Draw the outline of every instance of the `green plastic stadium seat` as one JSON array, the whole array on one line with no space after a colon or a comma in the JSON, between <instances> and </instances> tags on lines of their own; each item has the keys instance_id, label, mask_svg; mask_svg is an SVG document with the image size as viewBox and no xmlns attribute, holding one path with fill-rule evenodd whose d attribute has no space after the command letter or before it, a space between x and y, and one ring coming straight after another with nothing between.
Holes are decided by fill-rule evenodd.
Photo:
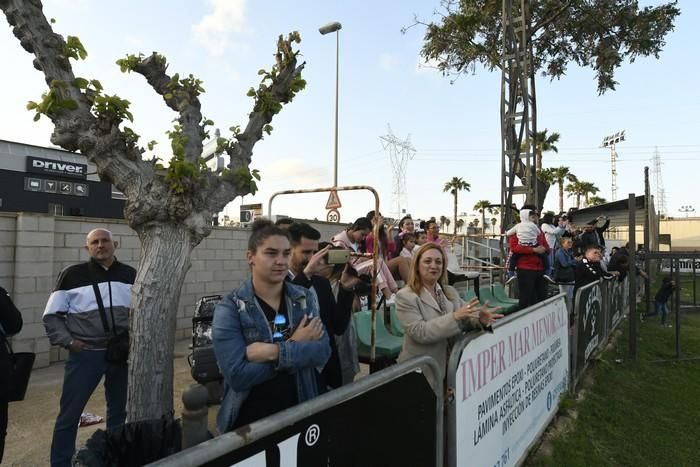
<instances>
[{"instance_id":1,"label":"green plastic stadium seat","mask_svg":"<svg viewBox=\"0 0 700 467\"><path fill-rule=\"evenodd\" d=\"M396 312L396 308L394 304L390 308L390 325L391 333L395 336L399 337L403 337L404 333L403 328L398 318Z\"/></svg>"},{"instance_id":2,"label":"green plastic stadium seat","mask_svg":"<svg viewBox=\"0 0 700 467\"><path fill-rule=\"evenodd\" d=\"M517 310L518 306L517 302L515 303L509 303L503 302L497 299L493 294L490 286L483 286L485 287L480 287L479 291L482 304L488 301L490 306L499 306L500 308L499 313L506 315L511 313Z\"/></svg>"},{"instance_id":3,"label":"green plastic stadium seat","mask_svg":"<svg viewBox=\"0 0 700 467\"><path fill-rule=\"evenodd\" d=\"M508 297L508 296L502 284L500 283L493 283L493 296L501 302L506 303L518 304L518 299Z\"/></svg>"},{"instance_id":4,"label":"green plastic stadium seat","mask_svg":"<svg viewBox=\"0 0 700 467\"><path fill-rule=\"evenodd\" d=\"M388 332L384 324L382 317L382 311L377 311L376 334L376 355L392 358L398 357L402 347L403 339L393 335ZM371 311L362 311L354 313L353 317L357 333L358 354L370 355L371 333Z\"/></svg>"}]
</instances>

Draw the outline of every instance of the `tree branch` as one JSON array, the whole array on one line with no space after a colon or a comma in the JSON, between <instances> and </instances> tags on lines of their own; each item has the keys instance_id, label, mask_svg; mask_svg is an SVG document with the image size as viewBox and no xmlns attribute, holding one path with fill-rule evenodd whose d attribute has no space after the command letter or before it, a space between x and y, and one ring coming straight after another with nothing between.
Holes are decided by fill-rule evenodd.
<instances>
[{"instance_id":1,"label":"tree branch","mask_svg":"<svg viewBox=\"0 0 700 467\"><path fill-rule=\"evenodd\" d=\"M134 66L133 70L145 77L150 86L162 97L168 107L179 113L178 121L185 138L183 142L185 159L191 162L196 163L202 152L203 144L206 134L202 123L201 104L198 98L200 82L191 76L180 81L178 75L171 77L166 73L167 65L166 58L155 52L151 55L138 61Z\"/></svg>"},{"instance_id":2,"label":"tree branch","mask_svg":"<svg viewBox=\"0 0 700 467\"><path fill-rule=\"evenodd\" d=\"M539 21L536 25L531 28L530 35L531 38L541 29L554 21L571 6L572 0L569 0L558 10L553 13L549 18Z\"/></svg>"},{"instance_id":3,"label":"tree branch","mask_svg":"<svg viewBox=\"0 0 700 467\"><path fill-rule=\"evenodd\" d=\"M268 86L263 83L260 87L253 110L249 115L249 120L244 131L234 137L236 141L225 150L230 157L229 169L234 172L250 164L254 145L262 136L264 127L270 123L274 115L278 113L282 106L276 108L276 104L286 104L292 100L297 91L294 87L300 78L305 63L297 66L297 52L292 51L292 39L279 36L275 68L271 74L272 83ZM245 190L245 186L237 188Z\"/></svg>"}]
</instances>

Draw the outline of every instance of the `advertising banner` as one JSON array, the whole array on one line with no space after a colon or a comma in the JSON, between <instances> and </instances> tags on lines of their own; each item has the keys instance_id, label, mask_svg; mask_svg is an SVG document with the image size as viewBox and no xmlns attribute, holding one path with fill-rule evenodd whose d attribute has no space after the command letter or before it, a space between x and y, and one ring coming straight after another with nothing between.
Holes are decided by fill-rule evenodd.
<instances>
[{"instance_id":1,"label":"advertising banner","mask_svg":"<svg viewBox=\"0 0 700 467\"><path fill-rule=\"evenodd\" d=\"M691 273L695 271L700 271L700 259L687 258L689 259L682 259L678 260L679 272L684 273ZM673 272L671 268L671 260L663 260L661 263L661 268L662 272L668 273Z\"/></svg>"},{"instance_id":2,"label":"advertising banner","mask_svg":"<svg viewBox=\"0 0 700 467\"><path fill-rule=\"evenodd\" d=\"M497 467L516 465L521 459L557 410L560 394L568 389L569 362L568 314L564 294L545 302L537 308L498 325L492 334L483 334L468 343L464 348L456 368L454 389L455 431L447 449L455 449L454 466L467 465Z\"/></svg>"},{"instance_id":3,"label":"advertising banner","mask_svg":"<svg viewBox=\"0 0 700 467\"><path fill-rule=\"evenodd\" d=\"M591 355L604 339L603 333L604 329L603 316L603 295L602 284L599 282L583 287L577 291L575 306L577 310L576 316L577 322L577 354L576 371L577 375L581 373L585 370L585 365Z\"/></svg>"},{"instance_id":4,"label":"advertising banner","mask_svg":"<svg viewBox=\"0 0 700 467\"><path fill-rule=\"evenodd\" d=\"M609 298L608 303L610 304L608 314L608 324L606 333L606 337L610 335L622 319L624 312L624 283L617 280L613 280L608 284L608 294Z\"/></svg>"},{"instance_id":5,"label":"advertising banner","mask_svg":"<svg viewBox=\"0 0 700 467\"><path fill-rule=\"evenodd\" d=\"M239 466L244 467L305 467L400 466L443 467L443 415L444 405L442 384L433 389L426 379L424 373L425 368L437 369L436 361L424 356L405 361L301 404L204 442L152 464L155 467Z\"/></svg>"}]
</instances>

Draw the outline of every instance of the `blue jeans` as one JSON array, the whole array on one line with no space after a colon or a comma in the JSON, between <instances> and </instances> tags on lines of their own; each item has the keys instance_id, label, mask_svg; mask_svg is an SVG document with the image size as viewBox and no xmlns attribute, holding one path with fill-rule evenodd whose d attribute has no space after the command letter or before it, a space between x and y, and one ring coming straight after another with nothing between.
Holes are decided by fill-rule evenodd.
<instances>
[{"instance_id":1,"label":"blue jeans","mask_svg":"<svg viewBox=\"0 0 700 467\"><path fill-rule=\"evenodd\" d=\"M658 315L660 312L661 316L661 323L663 326L666 322L666 318L668 313L667 303L663 303L655 300L655 311L644 314L643 317L645 318Z\"/></svg>"},{"instance_id":2,"label":"blue jeans","mask_svg":"<svg viewBox=\"0 0 700 467\"><path fill-rule=\"evenodd\" d=\"M101 379L105 375L105 395L107 407L107 431L112 430L125 422L126 416L127 383L128 369L126 365L118 366L105 362L105 350L85 350L78 352L71 352L64 368L64 377L59 414L57 418L54 430L51 449L51 467L69 467L75 448L75 443L79 421L84 408Z\"/></svg>"}]
</instances>

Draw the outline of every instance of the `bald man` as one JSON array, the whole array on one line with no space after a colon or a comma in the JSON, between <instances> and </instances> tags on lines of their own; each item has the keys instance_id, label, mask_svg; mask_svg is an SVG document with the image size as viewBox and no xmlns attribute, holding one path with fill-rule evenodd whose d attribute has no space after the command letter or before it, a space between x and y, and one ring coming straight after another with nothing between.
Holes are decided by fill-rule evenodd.
<instances>
[{"instance_id":1,"label":"bald man","mask_svg":"<svg viewBox=\"0 0 700 467\"><path fill-rule=\"evenodd\" d=\"M51 466L70 466L75 447L76 434L82 411L103 376L107 409L107 431L111 430L123 424L126 418L127 374L127 362L107 362L106 350L109 339L128 330L131 290L136 273L134 268L118 261L114 255L117 244L109 230L97 228L87 234L85 248L91 257L89 261L70 266L61 272L54 290L49 297L43 316L43 322L51 344L64 347L70 352L64 368L64 380L59 412L54 429L51 451Z\"/></svg>"}]
</instances>

